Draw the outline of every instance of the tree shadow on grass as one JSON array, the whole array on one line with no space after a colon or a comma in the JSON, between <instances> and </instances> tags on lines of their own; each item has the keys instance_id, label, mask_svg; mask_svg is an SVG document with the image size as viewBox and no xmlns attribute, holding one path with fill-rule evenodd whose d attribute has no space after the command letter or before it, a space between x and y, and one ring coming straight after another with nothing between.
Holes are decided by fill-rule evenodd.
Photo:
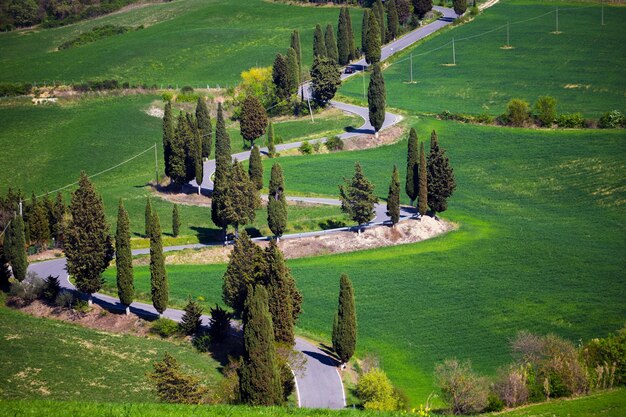
<instances>
[{"instance_id":1,"label":"tree shadow on grass","mask_svg":"<svg viewBox=\"0 0 626 417\"><path fill-rule=\"evenodd\" d=\"M328 219L323 222L321 222L317 225L323 230L328 230L346 227L346 223L342 221L338 220L330 219Z\"/></svg>"}]
</instances>

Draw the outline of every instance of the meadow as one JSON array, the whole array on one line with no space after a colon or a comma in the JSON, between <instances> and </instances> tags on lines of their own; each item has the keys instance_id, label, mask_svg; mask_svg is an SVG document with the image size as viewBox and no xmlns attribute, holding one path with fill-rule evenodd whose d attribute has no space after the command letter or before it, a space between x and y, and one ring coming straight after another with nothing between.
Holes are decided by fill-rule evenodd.
<instances>
[{"instance_id":1,"label":"meadow","mask_svg":"<svg viewBox=\"0 0 626 417\"><path fill-rule=\"evenodd\" d=\"M91 79L112 78L138 84L204 87L208 84L226 86L237 82L242 71L254 66L270 66L277 52L285 52L290 44L290 34L295 28L300 31L304 65L309 66L312 61L312 41L315 24L332 24L336 29L339 9L334 7L315 8L294 6L261 0L232 1L224 0L188 0L153 4L60 28L52 29L0 33L0 82L50 82L62 80L67 83ZM56 51L59 45L94 27L109 24L134 27L145 25L144 29L102 39L84 46ZM360 10L352 9L353 30L358 36L362 18Z\"/></svg>"},{"instance_id":2,"label":"meadow","mask_svg":"<svg viewBox=\"0 0 626 417\"><path fill-rule=\"evenodd\" d=\"M602 113L615 109L625 111L626 82L622 71L626 64L626 49L623 28L626 23L626 8L604 6L605 26L601 25L601 8L599 4L583 5L564 2L542 2L523 0L503 0L487 10L471 23L443 31L395 56L389 61L391 65L384 71L389 106L419 113L438 113L446 110L456 113L500 115L505 112L507 102L512 98L520 97L533 104L539 96L550 95L558 99L558 112L581 112L584 116L598 118ZM359 102L363 101L362 80L357 76L342 85L341 94ZM510 43L513 49L501 49L507 42L507 22L510 22ZM453 62L451 40L455 38L456 66L444 66ZM551 34L555 30L557 5L559 9L559 35ZM411 54L413 63L413 84L410 83Z\"/></svg>"}]
</instances>

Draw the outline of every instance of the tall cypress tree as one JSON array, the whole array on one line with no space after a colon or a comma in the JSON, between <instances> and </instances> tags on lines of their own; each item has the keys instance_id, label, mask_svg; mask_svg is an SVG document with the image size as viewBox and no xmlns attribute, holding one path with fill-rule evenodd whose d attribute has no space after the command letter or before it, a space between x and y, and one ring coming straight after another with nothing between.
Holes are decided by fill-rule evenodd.
<instances>
[{"instance_id":1,"label":"tall cypress tree","mask_svg":"<svg viewBox=\"0 0 626 417\"><path fill-rule=\"evenodd\" d=\"M269 185L268 206L268 225L273 234L279 239L285 231L287 226L288 210L284 187L284 182L282 169L279 163L274 163L271 170L271 176Z\"/></svg>"},{"instance_id":2,"label":"tall cypress tree","mask_svg":"<svg viewBox=\"0 0 626 417\"><path fill-rule=\"evenodd\" d=\"M368 181L363 172L360 164L356 161L355 166L355 173L351 180L345 180L345 189L343 185L339 185L340 196L342 204L341 210L349 215L359 226L373 219L375 215L374 207L377 201L377 199L373 193L374 185Z\"/></svg>"},{"instance_id":3,"label":"tall cypress tree","mask_svg":"<svg viewBox=\"0 0 626 417\"><path fill-rule=\"evenodd\" d=\"M393 226L399 222L400 214L400 183L398 171L396 166L394 165L391 181L389 188L388 196L387 201L387 211Z\"/></svg>"},{"instance_id":4,"label":"tall cypress tree","mask_svg":"<svg viewBox=\"0 0 626 417\"><path fill-rule=\"evenodd\" d=\"M351 56L350 45L347 23L346 8L342 7L340 10L337 33L338 59L338 63L342 66L348 64Z\"/></svg>"},{"instance_id":5,"label":"tall cypress tree","mask_svg":"<svg viewBox=\"0 0 626 417\"><path fill-rule=\"evenodd\" d=\"M362 24L361 39L361 51L365 54L367 50L367 44L368 28L370 16L370 9L365 8L363 12Z\"/></svg>"},{"instance_id":6,"label":"tall cypress tree","mask_svg":"<svg viewBox=\"0 0 626 417\"><path fill-rule=\"evenodd\" d=\"M37 200L35 200L32 205L29 216L30 239L38 248L46 246L50 238L50 230L48 216L42 202Z\"/></svg>"},{"instance_id":7,"label":"tall cypress tree","mask_svg":"<svg viewBox=\"0 0 626 417\"><path fill-rule=\"evenodd\" d=\"M369 118L370 122L374 128L376 133L381 129L384 123L385 117L386 93L384 81L381 68L379 63L374 64L373 71L370 80L368 91L368 96Z\"/></svg>"},{"instance_id":8,"label":"tall cypress tree","mask_svg":"<svg viewBox=\"0 0 626 417\"><path fill-rule=\"evenodd\" d=\"M28 260L26 252L25 229L23 218L17 214L11 220L11 222L5 233L4 240L4 245L6 252L6 257L11 267L14 277L20 282L24 280L26 276L28 265Z\"/></svg>"},{"instance_id":9,"label":"tall cypress tree","mask_svg":"<svg viewBox=\"0 0 626 417\"><path fill-rule=\"evenodd\" d=\"M326 28L325 35L325 45L327 56L331 59L336 63L338 63L338 49L334 34L332 25L328 24Z\"/></svg>"},{"instance_id":10,"label":"tall cypress tree","mask_svg":"<svg viewBox=\"0 0 626 417\"><path fill-rule=\"evenodd\" d=\"M367 63L371 65L379 62L381 58L381 45L379 32L379 26L378 21L374 12L369 13L369 18L367 26L367 40L365 52L365 58Z\"/></svg>"},{"instance_id":11,"label":"tall cypress tree","mask_svg":"<svg viewBox=\"0 0 626 417\"><path fill-rule=\"evenodd\" d=\"M276 156L275 139L274 128L272 122L270 121L268 125L267 132L268 155L271 159L272 158Z\"/></svg>"},{"instance_id":12,"label":"tall cypress tree","mask_svg":"<svg viewBox=\"0 0 626 417\"><path fill-rule=\"evenodd\" d=\"M290 47L293 48L296 53L297 60L298 64L298 69L299 79L302 75L302 61L301 44L300 40L299 31L298 30L294 30L291 35L291 40Z\"/></svg>"},{"instance_id":13,"label":"tall cypress tree","mask_svg":"<svg viewBox=\"0 0 626 417\"><path fill-rule=\"evenodd\" d=\"M385 14L385 10L381 0L376 0L373 7L373 13L376 17L378 22L379 33L381 44L384 44L386 39L386 33Z\"/></svg>"},{"instance_id":14,"label":"tall cypress tree","mask_svg":"<svg viewBox=\"0 0 626 417\"><path fill-rule=\"evenodd\" d=\"M10 284L9 280L11 275L9 268L9 261L5 251L6 251L6 244L4 245L0 245L0 291L8 292L10 288Z\"/></svg>"},{"instance_id":15,"label":"tall cypress tree","mask_svg":"<svg viewBox=\"0 0 626 417\"><path fill-rule=\"evenodd\" d=\"M357 331L356 312L354 296L354 292L351 281L346 274L342 274L340 280L340 288L338 304L338 309L333 326L332 341L334 350L343 364L347 363L353 355L355 351L357 338Z\"/></svg>"},{"instance_id":16,"label":"tall cypress tree","mask_svg":"<svg viewBox=\"0 0 626 417\"><path fill-rule=\"evenodd\" d=\"M428 209L428 176L427 165L425 157L424 146L424 142L420 142L420 156L418 186L418 211L421 215L425 215Z\"/></svg>"},{"instance_id":17,"label":"tall cypress tree","mask_svg":"<svg viewBox=\"0 0 626 417\"><path fill-rule=\"evenodd\" d=\"M172 233L173 237L177 237L179 236L180 228L180 217L177 203L173 205L172 216Z\"/></svg>"},{"instance_id":18,"label":"tall cypress tree","mask_svg":"<svg viewBox=\"0 0 626 417\"><path fill-rule=\"evenodd\" d=\"M263 187L263 166L261 158L260 150L258 146L254 146L251 151L250 155L249 162L248 174L250 179L257 190L261 190Z\"/></svg>"},{"instance_id":19,"label":"tall cypress tree","mask_svg":"<svg viewBox=\"0 0 626 417\"><path fill-rule=\"evenodd\" d=\"M62 247L64 239L64 229L65 217L67 210L61 192L58 192L54 203L53 210L51 226L53 231L53 235L56 240L57 247Z\"/></svg>"},{"instance_id":20,"label":"tall cypress tree","mask_svg":"<svg viewBox=\"0 0 626 417\"><path fill-rule=\"evenodd\" d=\"M386 2L387 12L387 42L393 41L398 36L399 30L399 19L397 10L395 0L389 0Z\"/></svg>"},{"instance_id":21,"label":"tall cypress tree","mask_svg":"<svg viewBox=\"0 0 626 417\"><path fill-rule=\"evenodd\" d=\"M412 206L418 195L418 178L419 156L418 137L415 129L411 128L409 133L407 155L407 166L405 190L411 202Z\"/></svg>"},{"instance_id":22,"label":"tall cypress tree","mask_svg":"<svg viewBox=\"0 0 626 417\"><path fill-rule=\"evenodd\" d=\"M225 206L227 199L226 191L228 190L229 186L231 163L231 156L230 139L225 127L222 106L219 102L218 107L216 127L216 143L215 164L216 168L214 176L214 186L212 196L211 215L213 223L217 226L223 228L225 234L228 223L225 214Z\"/></svg>"},{"instance_id":23,"label":"tall cypress tree","mask_svg":"<svg viewBox=\"0 0 626 417\"><path fill-rule=\"evenodd\" d=\"M159 220L158 213L154 212L152 215L152 220L150 240L150 260L151 288L152 302L155 309L161 318L163 312L167 309L168 300L169 296L168 289L167 273L165 267L165 262L163 252L161 232L161 228Z\"/></svg>"},{"instance_id":24,"label":"tall cypress tree","mask_svg":"<svg viewBox=\"0 0 626 417\"><path fill-rule=\"evenodd\" d=\"M297 59L297 52L293 48L289 48L286 59L287 61L288 86L288 90L291 96L297 93L300 82L300 74L299 65Z\"/></svg>"},{"instance_id":25,"label":"tall cypress tree","mask_svg":"<svg viewBox=\"0 0 626 417\"><path fill-rule=\"evenodd\" d=\"M202 146L201 139L194 116L190 113L186 113L185 118L185 134L184 138L185 150L185 171L186 173L184 181L187 183L196 178L199 173L200 179L200 184L202 181L202 160L201 156Z\"/></svg>"},{"instance_id":26,"label":"tall cypress tree","mask_svg":"<svg viewBox=\"0 0 626 417\"><path fill-rule=\"evenodd\" d=\"M228 187L226 191L226 198L224 206L224 214L227 224L234 225L237 236L239 226L253 221L255 217L255 209L260 208L260 198L257 190L245 171L241 162L235 160L232 165Z\"/></svg>"},{"instance_id":27,"label":"tall cypress tree","mask_svg":"<svg viewBox=\"0 0 626 417\"><path fill-rule=\"evenodd\" d=\"M265 109L257 97L249 94L244 100L241 111L240 124L240 129L242 137L249 142L252 149L255 140L265 134L266 126L267 128L268 118Z\"/></svg>"},{"instance_id":28,"label":"tall cypress tree","mask_svg":"<svg viewBox=\"0 0 626 417\"><path fill-rule=\"evenodd\" d=\"M199 97L197 102L195 114L196 114L197 128L200 135L202 144L201 146L202 150L201 154L202 158L209 158L211 154L213 143L213 136L211 119L209 111L207 106L206 101L203 97Z\"/></svg>"},{"instance_id":29,"label":"tall cypress tree","mask_svg":"<svg viewBox=\"0 0 626 417\"><path fill-rule=\"evenodd\" d=\"M81 172L79 180L79 188L73 193L69 210L72 218L68 226L65 245L65 250L67 265L67 271L74 276L77 289L82 292L89 294L89 300L91 304L91 295L101 289L103 282L101 275L108 266L114 253L102 199L96 192L92 184L85 173Z\"/></svg>"},{"instance_id":30,"label":"tall cypress tree","mask_svg":"<svg viewBox=\"0 0 626 417\"><path fill-rule=\"evenodd\" d=\"M144 236L148 238L150 237L150 229L152 222L152 207L150 197L147 197L146 200L145 213L144 218L145 216Z\"/></svg>"},{"instance_id":31,"label":"tall cypress tree","mask_svg":"<svg viewBox=\"0 0 626 417\"><path fill-rule=\"evenodd\" d=\"M174 129L172 115L171 102L168 100L165 105L164 111L163 122L163 150L165 170L165 175L169 177L170 175L171 144L174 136Z\"/></svg>"},{"instance_id":32,"label":"tall cypress tree","mask_svg":"<svg viewBox=\"0 0 626 417\"><path fill-rule=\"evenodd\" d=\"M281 381L277 360L272 320L268 308L268 295L266 289L260 285L250 291L246 301L246 309L244 317L244 349L243 362L240 372L240 398L244 404L260 406L277 405L283 403Z\"/></svg>"},{"instance_id":33,"label":"tall cypress tree","mask_svg":"<svg viewBox=\"0 0 626 417\"><path fill-rule=\"evenodd\" d=\"M327 56L324 41L324 36L322 32L321 25L317 24L314 32L313 47L313 53L314 57L323 57Z\"/></svg>"},{"instance_id":34,"label":"tall cypress tree","mask_svg":"<svg viewBox=\"0 0 626 417\"><path fill-rule=\"evenodd\" d=\"M273 82L275 87L275 91L276 95L279 100L284 100L288 99L291 95L289 83L287 57L279 53L277 54L273 64L272 73Z\"/></svg>"},{"instance_id":35,"label":"tall cypress tree","mask_svg":"<svg viewBox=\"0 0 626 417\"><path fill-rule=\"evenodd\" d=\"M130 233L130 226L129 217L121 198L118 209L117 223L115 239L116 274L118 295L121 304L125 306L127 316L129 313L129 305L133 302L134 292L134 287Z\"/></svg>"},{"instance_id":36,"label":"tall cypress tree","mask_svg":"<svg viewBox=\"0 0 626 417\"><path fill-rule=\"evenodd\" d=\"M447 208L447 199L451 197L456 187L454 174L444 149L439 147L436 131L433 130L431 137L431 147L427 165L428 173L427 177L428 185L428 205L433 212L444 212Z\"/></svg>"},{"instance_id":37,"label":"tall cypress tree","mask_svg":"<svg viewBox=\"0 0 626 417\"><path fill-rule=\"evenodd\" d=\"M356 48L354 39L354 35L351 21L350 10L349 8L345 8L345 20L346 32L348 43L349 56L349 60L353 60L357 58L358 54Z\"/></svg>"},{"instance_id":38,"label":"tall cypress tree","mask_svg":"<svg viewBox=\"0 0 626 417\"><path fill-rule=\"evenodd\" d=\"M170 167L170 176L172 183L180 187L187 182L188 169L187 158L187 139L193 135L188 131L186 118L181 112L178 117L174 135L171 142Z\"/></svg>"},{"instance_id":39,"label":"tall cypress tree","mask_svg":"<svg viewBox=\"0 0 626 417\"><path fill-rule=\"evenodd\" d=\"M203 144L201 132L199 126L198 128L199 122L195 127L194 131L195 143L194 166L194 175L197 186L198 195L200 195L201 189L201 185L203 181L203 168L204 164L203 159Z\"/></svg>"}]
</instances>

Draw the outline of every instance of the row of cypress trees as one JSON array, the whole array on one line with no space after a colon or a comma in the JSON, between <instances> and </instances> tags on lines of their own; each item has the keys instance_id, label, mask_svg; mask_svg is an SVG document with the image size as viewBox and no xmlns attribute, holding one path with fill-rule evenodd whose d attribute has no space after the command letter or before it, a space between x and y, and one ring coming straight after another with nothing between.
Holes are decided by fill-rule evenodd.
<instances>
[{"instance_id":1,"label":"row of cypress trees","mask_svg":"<svg viewBox=\"0 0 626 417\"><path fill-rule=\"evenodd\" d=\"M326 57L336 64L342 66L347 64L352 60L356 59L359 55L355 45L353 29L349 9L346 7L341 7L339 15L336 40L332 25L328 24L323 33L321 25L317 24L314 32L313 43L313 57Z\"/></svg>"}]
</instances>

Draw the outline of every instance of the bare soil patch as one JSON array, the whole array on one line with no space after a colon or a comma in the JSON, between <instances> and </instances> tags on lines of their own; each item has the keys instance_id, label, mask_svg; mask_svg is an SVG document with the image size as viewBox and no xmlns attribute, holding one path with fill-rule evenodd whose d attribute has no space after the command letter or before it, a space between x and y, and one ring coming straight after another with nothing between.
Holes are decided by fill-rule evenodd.
<instances>
[{"instance_id":1,"label":"bare soil patch","mask_svg":"<svg viewBox=\"0 0 626 417\"><path fill-rule=\"evenodd\" d=\"M347 151L368 149L392 144L398 141L404 133L405 129L397 124L380 132L377 138L373 135L362 135L344 140L344 150L349 150Z\"/></svg>"},{"instance_id":2,"label":"bare soil patch","mask_svg":"<svg viewBox=\"0 0 626 417\"><path fill-rule=\"evenodd\" d=\"M60 248L51 249L47 250L28 256L28 260L30 263L59 258L63 256L63 252Z\"/></svg>"}]
</instances>

